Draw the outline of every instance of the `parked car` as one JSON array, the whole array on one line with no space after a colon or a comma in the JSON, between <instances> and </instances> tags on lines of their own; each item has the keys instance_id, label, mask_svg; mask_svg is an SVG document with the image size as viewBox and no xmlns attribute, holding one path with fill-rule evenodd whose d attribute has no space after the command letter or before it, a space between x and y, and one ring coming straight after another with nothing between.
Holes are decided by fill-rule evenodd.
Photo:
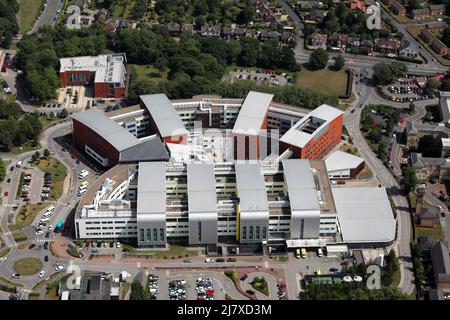
<instances>
[{"instance_id":1,"label":"parked car","mask_svg":"<svg viewBox=\"0 0 450 320\"><path fill-rule=\"evenodd\" d=\"M217 261L215 262L225 262L225 259L221 258L219 258L215 260Z\"/></svg>"},{"instance_id":2,"label":"parked car","mask_svg":"<svg viewBox=\"0 0 450 320\"><path fill-rule=\"evenodd\" d=\"M230 257L228 259L227 257L227 262L236 262L237 261L236 258Z\"/></svg>"},{"instance_id":3,"label":"parked car","mask_svg":"<svg viewBox=\"0 0 450 320\"><path fill-rule=\"evenodd\" d=\"M241 281L245 281L248 277L247 273L246 275L245 273L240 279Z\"/></svg>"},{"instance_id":4,"label":"parked car","mask_svg":"<svg viewBox=\"0 0 450 320\"><path fill-rule=\"evenodd\" d=\"M39 273L38 277L40 278L44 277L45 273L45 271L43 270Z\"/></svg>"}]
</instances>

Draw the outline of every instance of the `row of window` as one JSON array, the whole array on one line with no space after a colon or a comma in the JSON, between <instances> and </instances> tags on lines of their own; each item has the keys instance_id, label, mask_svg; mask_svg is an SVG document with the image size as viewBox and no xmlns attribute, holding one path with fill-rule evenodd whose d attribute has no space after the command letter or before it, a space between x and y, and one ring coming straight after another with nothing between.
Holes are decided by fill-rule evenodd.
<instances>
[{"instance_id":1,"label":"row of window","mask_svg":"<svg viewBox=\"0 0 450 320\"><path fill-rule=\"evenodd\" d=\"M265 226L259 227L261 226L249 226L248 229L248 234L247 231L247 226L243 226L242 231L242 239L245 240L262 240L267 239L267 227ZM255 235L254 232L253 232L255 229ZM259 232L262 231L262 233Z\"/></svg>"},{"instance_id":2,"label":"row of window","mask_svg":"<svg viewBox=\"0 0 450 320\"><path fill-rule=\"evenodd\" d=\"M138 239L142 242L158 242L158 228L149 228L145 229L139 229L139 233L140 239ZM164 228L159 228L159 241L162 242L164 241Z\"/></svg>"}]
</instances>

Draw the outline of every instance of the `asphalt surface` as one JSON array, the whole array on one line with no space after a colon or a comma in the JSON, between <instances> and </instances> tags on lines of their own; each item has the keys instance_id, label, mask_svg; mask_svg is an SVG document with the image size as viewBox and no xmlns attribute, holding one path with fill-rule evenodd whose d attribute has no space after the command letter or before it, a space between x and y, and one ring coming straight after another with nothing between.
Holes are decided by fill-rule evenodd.
<instances>
[{"instance_id":1,"label":"asphalt surface","mask_svg":"<svg viewBox=\"0 0 450 320\"><path fill-rule=\"evenodd\" d=\"M29 33L31 34L37 32L41 27L46 26L54 26L55 22L54 17L59 14L57 12L59 2L60 3L64 1L61 0L47 0L47 4L44 10L41 15L35 23L32 29Z\"/></svg>"}]
</instances>

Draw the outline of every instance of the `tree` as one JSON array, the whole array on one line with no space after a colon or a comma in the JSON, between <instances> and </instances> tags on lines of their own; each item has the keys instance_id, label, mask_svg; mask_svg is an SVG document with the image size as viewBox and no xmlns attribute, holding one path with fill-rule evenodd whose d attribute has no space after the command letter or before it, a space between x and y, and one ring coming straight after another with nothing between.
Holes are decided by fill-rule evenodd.
<instances>
[{"instance_id":1,"label":"tree","mask_svg":"<svg viewBox=\"0 0 450 320\"><path fill-rule=\"evenodd\" d=\"M46 148L45 150L44 148L43 155L46 160L47 159L48 159L50 155L50 151Z\"/></svg>"},{"instance_id":2,"label":"tree","mask_svg":"<svg viewBox=\"0 0 450 320\"><path fill-rule=\"evenodd\" d=\"M63 119L67 118L68 114L68 112L66 108L64 108L58 115L59 118Z\"/></svg>"},{"instance_id":3,"label":"tree","mask_svg":"<svg viewBox=\"0 0 450 320\"><path fill-rule=\"evenodd\" d=\"M373 66L373 79L375 84L380 85L386 85L392 83L396 79L398 75L407 71L407 67L404 63L400 62L393 62L389 64L385 63L379 63Z\"/></svg>"},{"instance_id":4,"label":"tree","mask_svg":"<svg viewBox=\"0 0 450 320\"><path fill-rule=\"evenodd\" d=\"M410 11L417 9L420 9L421 7L421 1L419 0L408 0L408 6Z\"/></svg>"},{"instance_id":5,"label":"tree","mask_svg":"<svg viewBox=\"0 0 450 320\"><path fill-rule=\"evenodd\" d=\"M0 181L1 183L4 179L6 175L6 168L5 163L0 157Z\"/></svg>"},{"instance_id":6,"label":"tree","mask_svg":"<svg viewBox=\"0 0 450 320\"><path fill-rule=\"evenodd\" d=\"M425 85L425 87L424 89L427 95L433 97L435 94L436 90L438 87L439 83L434 79L430 78L431 79L428 79Z\"/></svg>"},{"instance_id":7,"label":"tree","mask_svg":"<svg viewBox=\"0 0 450 320\"><path fill-rule=\"evenodd\" d=\"M415 171L416 170L412 167L404 167L402 170L402 177L401 182L406 192L409 193L412 189L413 191L415 187L418 182Z\"/></svg>"},{"instance_id":8,"label":"tree","mask_svg":"<svg viewBox=\"0 0 450 320\"><path fill-rule=\"evenodd\" d=\"M441 141L439 138L435 138L431 135L426 135L421 138L420 139L418 143L418 150L424 157L439 158L441 155Z\"/></svg>"},{"instance_id":9,"label":"tree","mask_svg":"<svg viewBox=\"0 0 450 320\"><path fill-rule=\"evenodd\" d=\"M329 57L327 52L322 48L318 48L312 52L310 56L309 61L311 67L316 70L325 68L328 62Z\"/></svg>"},{"instance_id":10,"label":"tree","mask_svg":"<svg viewBox=\"0 0 450 320\"><path fill-rule=\"evenodd\" d=\"M144 293L144 289L142 285L139 281L135 280L134 280L131 286L130 295L130 300L144 300L145 296Z\"/></svg>"},{"instance_id":11,"label":"tree","mask_svg":"<svg viewBox=\"0 0 450 320\"><path fill-rule=\"evenodd\" d=\"M340 70L344 67L345 63L345 59L343 55L341 54L339 54L335 61L335 63L334 67L336 70Z\"/></svg>"}]
</instances>

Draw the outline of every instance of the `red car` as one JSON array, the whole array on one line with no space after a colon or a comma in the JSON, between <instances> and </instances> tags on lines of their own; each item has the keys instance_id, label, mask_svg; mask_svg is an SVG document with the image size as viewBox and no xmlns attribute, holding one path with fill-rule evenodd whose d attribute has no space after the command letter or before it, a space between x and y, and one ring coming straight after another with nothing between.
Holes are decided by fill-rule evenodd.
<instances>
[{"instance_id":1,"label":"red car","mask_svg":"<svg viewBox=\"0 0 450 320\"><path fill-rule=\"evenodd\" d=\"M211 296L214 294L214 290L206 290L206 295Z\"/></svg>"},{"instance_id":2,"label":"red car","mask_svg":"<svg viewBox=\"0 0 450 320\"><path fill-rule=\"evenodd\" d=\"M26 173L25 176L28 177L32 177L32 174L30 173Z\"/></svg>"},{"instance_id":3,"label":"red car","mask_svg":"<svg viewBox=\"0 0 450 320\"><path fill-rule=\"evenodd\" d=\"M73 154L72 153L71 157L73 160L77 160L77 157Z\"/></svg>"},{"instance_id":4,"label":"red car","mask_svg":"<svg viewBox=\"0 0 450 320\"><path fill-rule=\"evenodd\" d=\"M4 194L4 196L8 196L9 194L9 192L7 190Z\"/></svg>"},{"instance_id":5,"label":"red car","mask_svg":"<svg viewBox=\"0 0 450 320\"><path fill-rule=\"evenodd\" d=\"M31 200L29 198L25 198L24 197L23 202L28 202Z\"/></svg>"}]
</instances>

